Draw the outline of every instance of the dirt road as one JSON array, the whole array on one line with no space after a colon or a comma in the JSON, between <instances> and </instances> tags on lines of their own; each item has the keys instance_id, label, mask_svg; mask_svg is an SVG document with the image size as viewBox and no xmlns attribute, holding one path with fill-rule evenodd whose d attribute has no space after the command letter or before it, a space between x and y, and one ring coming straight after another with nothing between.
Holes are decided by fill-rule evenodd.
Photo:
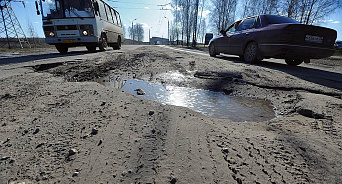
<instances>
[{"instance_id":1,"label":"dirt road","mask_svg":"<svg viewBox=\"0 0 342 184\"><path fill-rule=\"evenodd\" d=\"M200 52L156 46L126 46L122 50L92 53L77 49L66 55L57 54L52 48L40 50L35 53L20 53L0 58L0 108L0 183L166 183L342 183L342 131L342 89L341 58L333 58L313 61L313 63L296 67L288 66L277 60L266 60L260 64L250 65L233 56L221 56L213 58ZM229 119L211 118L187 108L162 104L126 93L119 89L102 85L96 81L100 80L137 79L167 86L177 86L195 89L206 89L224 93L238 97L246 97L271 101L275 111L275 119L254 122L235 122ZM182 74L180 78L161 77L173 73ZM0 55L7 55L12 53L0 53Z\"/></svg>"}]
</instances>

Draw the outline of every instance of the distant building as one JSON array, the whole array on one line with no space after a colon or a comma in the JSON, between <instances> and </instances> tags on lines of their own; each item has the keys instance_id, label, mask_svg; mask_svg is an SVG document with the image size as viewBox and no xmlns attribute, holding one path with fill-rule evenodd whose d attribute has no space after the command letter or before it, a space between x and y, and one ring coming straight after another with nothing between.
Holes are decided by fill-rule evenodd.
<instances>
[{"instance_id":1,"label":"distant building","mask_svg":"<svg viewBox=\"0 0 342 184\"><path fill-rule=\"evenodd\" d=\"M150 37L150 44L153 45L167 45L169 44L169 40L165 38L156 37L152 37L151 39Z\"/></svg>"}]
</instances>

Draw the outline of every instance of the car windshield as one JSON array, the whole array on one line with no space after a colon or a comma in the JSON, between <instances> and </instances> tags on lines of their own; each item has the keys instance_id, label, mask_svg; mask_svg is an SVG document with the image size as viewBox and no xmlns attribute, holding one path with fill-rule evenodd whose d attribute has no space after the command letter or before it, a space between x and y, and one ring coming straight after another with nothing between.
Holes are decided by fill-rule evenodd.
<instances>
[{"instance_id":1,"label":"car windshield","mask_svg":"<svg viewBox=\"0 0 342 184\"><path fill-rule=\"evenodd\" d=\"M78 17L84 18L89 17L93 17L94 15L90 0L44 0L46 1L42 1L42 5L43 9L42 14L43 12L43 18L47 19L62 18L67 17L65 18Z\"/></svg>"},{"instance_id":2,"label":"car windshield","mask_svg":"<svg viewBox=\"0 0 342 184\"><path fill-rule=\"evenodd\" d=\"M290 18L281 16L273 15L266 15L267 19L270 25L271 24L277 24L288 23L292 23L299 24L299 22Z\"/></svg>"}]
</instances>

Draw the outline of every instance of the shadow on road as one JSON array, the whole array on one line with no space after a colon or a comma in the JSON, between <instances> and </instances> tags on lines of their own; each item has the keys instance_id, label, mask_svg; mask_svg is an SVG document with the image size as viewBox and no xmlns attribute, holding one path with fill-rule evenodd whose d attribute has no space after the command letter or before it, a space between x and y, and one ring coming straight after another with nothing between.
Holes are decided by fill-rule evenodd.
<instances>
[{"instance_id":1,"label":"shadow on road","mask_svg":"<svg viewBox=\"0 0 342 184\"><path fill-rule=\"evenodd\" d=\"M6 58L0 58L0 65L16 64L21 63L28 62L36 60L48 59L61 58L70 56L74 56L87 54L90 52L86 51L71 51L66 54L52 53L40 54L32 55L28 55L16 57Z\"/></svg>"},{"instance_id":2,"label":"shadow on road","mask_svg":"<svg viewBox=\"0 0 342 184\"><path fill-rule=\"evenodd\" d=\"M331 88L337 89L338 90L342 90L342 74L334 72L317 69L305 67L306 66L290 66L286 64L270 62L268 61L263 61L261 62L253 65L280 71L284 72L307 81ZM243 63L245 62L241 59L237 57L231 56L222 56L222 55L218 57L217 58L234 62L235 63Z\"/></svg>"}]
</instances>

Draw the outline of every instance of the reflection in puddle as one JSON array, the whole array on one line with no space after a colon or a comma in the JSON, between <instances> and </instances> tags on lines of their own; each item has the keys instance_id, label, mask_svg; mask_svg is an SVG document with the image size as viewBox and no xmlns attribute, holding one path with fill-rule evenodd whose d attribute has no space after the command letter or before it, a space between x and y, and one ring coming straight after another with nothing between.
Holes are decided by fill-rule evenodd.
<instances>
[{"instance_id":1,"label":"reflection in puddle","mask_svg":"<svg viewBox=\"0 0 342 184\"><path fill-rule=\"evenodd\" d=\"M22 55L19 53L13 53L9 54L2 54L1 53L0 58L9 58L18 56Z\"/></svg>"},{"instance_id":2,"label":"reflection in puddle","mask_svg":"<svg viewBox=\"0 0 342 184\"><path fill-rule=\"evenodd\" d=\"M147 94L143 95L139 95L140 98L151 100L164 104L186 107L210 117L222 119L229 119L236 122L252 121L257 122L269 120L275 117L274 111L269 101L248 98L227 96L223 93L206 90L171 86L165 86L157 84L151 84L145 81L133 80L128 80L125 82L122 80L111 80L102 78L96 81L106 86L109 86L121 89L126 92L133 95L138 96L137 93L136 89L141 89Z\"/></svg>"}]
</instances>

